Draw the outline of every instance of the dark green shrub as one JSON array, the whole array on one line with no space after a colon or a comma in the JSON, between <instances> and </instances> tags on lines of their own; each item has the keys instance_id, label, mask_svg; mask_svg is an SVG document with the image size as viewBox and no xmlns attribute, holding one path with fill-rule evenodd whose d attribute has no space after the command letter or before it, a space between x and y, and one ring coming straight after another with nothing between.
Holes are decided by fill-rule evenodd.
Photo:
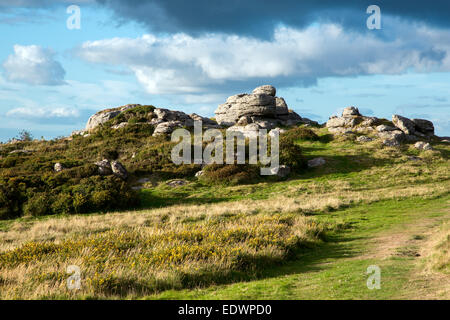
<instances>
[{"instance_id":1,"label":"dark green shrub","mask_svg":"<svg viewBox=\"0 0 450 320\"><path fill-rule=\"evenodd\" d=\"M53 202L51 205L52 212L56 214L68 214L74 211L73 202L72 196L70 194L66 193L60 193L55 197Z\"/></svg>"},{"instance_id":2,"label":"dark green shrub","mask_svg":"<svg viewBox=\"0 0 450 320\"><path fill-rule=\"evenodd\" d=\"M257 181L260 177L260 170L258 166L245 164L246 165L239 165L235 164L231 165L224 164L224 165L213 164L207 165L204 169L204 175L202 176L202 180L212 183L238 184L243 183L251 183Z\"/></svg>"},{"instance_id":3,"label":"dark green shrub","mask_svg":"<svg viewBox=\"0 0 450 320\"><path fill-rule=\"evenodd\" d=\"M310 129L302 127L298 127L287 130L283 135L283 136L289 139L294 140L302 140L317 141L320 139L318 135L313 131Z\"/></svg>"},{"instance_id":4,"label":"dark green shrub","mask_svg":"<svg viewBox=\"0 0 450 320\"><path fill-rule=\"evenodd\" d=\"M94 207L99 208L99 210L107 210L111 208L111 207L116 201L113 196L113 193L109 190L104 190L100 191L94 191L92 194L92 203Z\"/></svg>"},{"instance_id":5,"label":"dark green shrub","mask_svg":"<svg viewBox=\"0 0 450 320\"><path fill-rule=\"evenodd\" d=\"M306 167L306 161L302 155L302 151L300 146L296 144L291 136L280 136L280 164L284 165L288 165L293 171L298 171Z\"/></svg>"},{"instance_id":6,"label":"dark green shrub","mask_svg":"<svg viewBox=\"0 0 450 320\"><path fill-rule=\"evenodd\" d=\"M44 192L40 192L35 194L29 198L24 207L24 214L27 215L35 216L35 217L47 215L52 213L51 210L51 199L50 195Z\"/></svg>"},{"instance_id":7,"label":"dark green shrub","mask_svg":"<svg viewBox=\"0 0 450 320\"><path fill-rule=\"evenodd\" d=\"M119 154L117 150L115 149L109 148L105 150L103 150L100 154L100 158L103 159L115 160L119 158Z\"/></svg>"}]
</instances>

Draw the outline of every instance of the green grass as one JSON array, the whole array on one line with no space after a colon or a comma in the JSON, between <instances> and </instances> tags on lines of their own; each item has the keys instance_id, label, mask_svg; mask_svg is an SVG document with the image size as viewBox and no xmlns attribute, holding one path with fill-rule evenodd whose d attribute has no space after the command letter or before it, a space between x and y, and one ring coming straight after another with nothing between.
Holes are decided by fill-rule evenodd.
<instances>
[{"instance_id":1,"label":"green grass","mask_svg":"<svg viewBox=\"0 0 450 320\"><path fill-rule=\"evenodd\" d=\"M263 279L252 281L193 290L169 291L157 295L146 297L150 299L392 299L397 297L407 285L410 278L410 273L415 267L415 258L408 255L393 256L386 259L371 259L359 258L375 245L369 241L382 232L394 232L400 226L425 218L449 216L448 204L450 197L446 196L434 199L411 199L399 201L383 201L331 213L315 215L319 221L325 222L337 219L347 227L329 234L329 241L314 250L310 250L299 254L295 262L269 270L264 275ZM378 265L382 271L382 290L369 290L366 286L367 275L366 270L369 265Z\"/></svg>"}]
</instances>

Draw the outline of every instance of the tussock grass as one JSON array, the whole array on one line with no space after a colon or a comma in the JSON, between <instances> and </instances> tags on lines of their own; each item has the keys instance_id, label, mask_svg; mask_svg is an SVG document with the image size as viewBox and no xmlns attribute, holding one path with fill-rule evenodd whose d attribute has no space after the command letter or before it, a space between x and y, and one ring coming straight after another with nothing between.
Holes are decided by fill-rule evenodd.
<instances>
[{"instance_id":1,"label":"tussock grass","mask_svg":"<svg viewBox=\"0 0 450 320\"><path fill-rule=\"evenodd\" d=\"M295 250L319 241L324 232L323 227L311 219L300 215L236 215L230 214L219 216L211 216L195 223L167 220L148 226L122 227L88 235L76 234L69 238L56 241L28 242L14 249L0 252L1 298L41 298L45 296L73 297L88 296L111 298L151 294L162 290L188 288L255 278L266 268L282 262L292 257ZM82 288L78 291L71 291L65 287L68 276L65 272L68 265L78 265L82 272Z\"/></svg>"},{"instance_id":2,"label":"tussock grass","mask_svg":"<svg viewBox=\"0 0 450 320\"><path fill-rule=\"evenodd\" d=\"M427 270L435 271L450 275L450 222L447 222L442 225L440 231L433 235L432 243L433 241L433 246L427 260Z\"/></svg>"}]
</instances>

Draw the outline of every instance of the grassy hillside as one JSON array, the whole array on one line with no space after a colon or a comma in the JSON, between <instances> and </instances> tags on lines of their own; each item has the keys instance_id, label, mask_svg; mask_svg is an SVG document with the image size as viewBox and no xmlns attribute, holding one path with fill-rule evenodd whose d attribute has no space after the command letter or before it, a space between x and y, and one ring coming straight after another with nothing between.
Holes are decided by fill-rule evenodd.
<instances>
[{"instance_id":1,"label":"grassy hillside","mask_svg":"<svg viewBox=\"0 0 450 320\"><path fill-rule=\"evenodd\" d=\"M335 139L323 128L311 128L317 136L302 137L294 128L291 134L302 152L296 156L308 159L324 157L327 165L313 169L301 168L286 180L269 178L225 183L212 179L197 179L192 176L200 168L192 166L177 167L157 157L170 149L170 143L162 138L149 136L140 126L134 132L117 134L107 127L86 138L76 137L71 141L24 143L20 147L46 150L47 158L41 160L50 176L59 175L51 171L54 159L77 161L74 168L86 166L105 152L115 153L131 173L131 180L125 183L126 190L137 194L141 202L131 211L83 214L53 212L50 216L22 214L16 219L0 220L0 298L193 298L318 299L449 298L448 222L450 215L450 186L449 163L450 145L434 141L432 151L419 151L407 144L397 148L384 147L379 140L358 144L351 135ZM369 265L378 265L382 271L382 290L369 290L366 286L366 270ZM81 270L82 285L80 290L69 290L66 286L68 265L78 265ZM16 170L27 170L36 161L26 160L35 154L15 156L22 165L2 169L2 180L18 174ZM141 191L129 191L137 178L148 177L147 183ZM187 185L172 187L166 183L176 178L186 179ZM2 147L3 162L12 156ZM84 185L85 181L80 178L76 183ZM96 177L102 182L106 177Z\"/></svg>"}]
</instances>

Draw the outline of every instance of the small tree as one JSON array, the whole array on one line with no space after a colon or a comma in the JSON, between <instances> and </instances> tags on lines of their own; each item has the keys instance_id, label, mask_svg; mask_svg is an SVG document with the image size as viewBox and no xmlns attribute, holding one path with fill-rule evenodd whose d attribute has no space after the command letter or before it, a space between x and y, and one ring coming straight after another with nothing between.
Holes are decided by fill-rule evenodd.
<instances>
[{"instance_id":1,"label":"small tree","mask_svg":"<svg viewBox=\"0 0 450 320\"><path fill-rule=\"evenodd\" d=\"M25 130L23 130L19 133L18 138L19 140L24 141L31 141L33 140L33 136L32 135L29 131Z\"/></svg>"}]
</instances>

